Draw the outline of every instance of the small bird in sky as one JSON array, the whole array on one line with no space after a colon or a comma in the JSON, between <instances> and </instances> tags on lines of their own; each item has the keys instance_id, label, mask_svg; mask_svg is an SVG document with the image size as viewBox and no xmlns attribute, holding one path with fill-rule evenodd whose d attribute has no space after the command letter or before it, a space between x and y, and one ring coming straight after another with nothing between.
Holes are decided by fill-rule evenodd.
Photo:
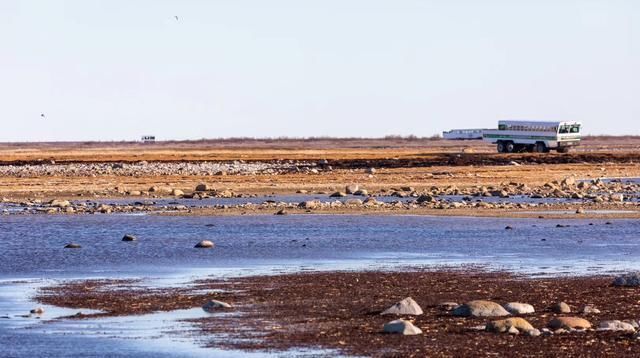
<instances>
[{"instance_id":1,"label":"small bird in sky","mask_svg":"<svg viewBox=\"0 0 640 358\"><path fill-rule=\"evenodd\" d=\"M43 118L45 118L45 114L43 113L42 113L39 115Z\"/></svg>"},{"instance_id":2,"label":"small bird in sky","mask_svg":"<svg viewBox=\"0 0 640 358\"><path fill-rule=\"evenodd\" d=\"M176 20L177 22L179 19L179 17L178 16L174 16L174 17Z\"/></svg>"}]
</instances>

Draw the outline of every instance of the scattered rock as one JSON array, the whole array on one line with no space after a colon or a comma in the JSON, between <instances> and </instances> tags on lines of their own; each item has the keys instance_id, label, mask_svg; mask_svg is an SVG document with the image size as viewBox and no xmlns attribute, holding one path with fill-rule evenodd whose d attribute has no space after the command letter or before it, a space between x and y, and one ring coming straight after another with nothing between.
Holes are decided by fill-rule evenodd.
<instances>
[{"instance_id":1,"label":"scattered rock","mask_svg":"<svg viewBox=\"0 0 640 358\"><path fill-rule=\"evenodd\" d=\"M202 306L203 310L209 313L213 313L222 309L229 309L233 308L231 305L225 302L220 301L216 300L211 300L206 303L206 304Z\"/></svg>"},{"instance_id":2,"label":"scattered rock","mask_svg":"<svg viewBox=\"0 0 640 358\"><path fill-rule=\"evenodd\" d=\"M67 200L61 200L55 199L51 201L49 203L51 207L65 208L71 205L69 201Z\"/></svg>"},{"instance_id":3,"label":"scattered rock","mask_svg":"<svg viewBox=\"0 0 640 358\"><path fill-rule=\"evenodd\" d=\"M444 311L451 311L460 306L458 303L454 302L441 302L443 303L439 303L437 307L441 310Z\"/></svg>"},{"instance_id":4,"label":"scattered rock","mask_svg":"<svg viewBox=\"0 0 640 358\"><path fill-rule=\"evenodd\" d=\"M276 215L287 215L287 213L284 208L282 209L281 209L274 214Z\"/></svg>"},{"instance_id":5,"label":"scattered rock","mask_svg":"<svg viewBox=\"0 0 640 358\"><path fill-rule=\"evenodd\" d=\"M535 328L526 320L518 317L514 317L495 321L487 323L486 327L486 331L497 333L501 333L508 332L512 328L518 330L518 334L521 330L523 332L527 332Z\"/></svg>"},{"instance_id":6,"label":"scattered rock","mask_svg":"<svg viewBox=\"0 0 640 358\"><path fill-rule=\"evenodd\" d=\"M422 315L423 311L419 305L410 297L408 297L398 302L384 311L379 314L383 315L387 315L391 314L398 315Z\"/></svg>"},{"instance_id":7,"label":"scattered rock","mask_svg":"<svg viewBox=\"0 0 640 358\"><path fill-rule=\"evenodd\" d=\"M584 214L585 212L584 208L580 207L576 210L576 214Z\"/></svg>"},{"instance_id":8,"label":"scattered rock","mask_svg":"<svg viewBox=\"0 0 640 358\"><path fill-rule=\"evenodd\" d=\"M44 314L45 311L44 308L40 307L38 307L31 310L30 311L31 314L37 314L39 315Z\"/></svg>"},{"instance_id":9,"label":"scattered rock","mask_svg":"<svg viewBox=\"0 0 640 358\"><path fill-rule=\"evenodd\" d=\"M212 248L214 247L214 243L211 241L207 240L203 240L199 242L193 247L198 248Z\"/></svg>"},{"instance_id":10,"label":"scattered rock","mask_svg":"<svg viewBox=\"0 0 640 358\"><path fill-rule=\"evenodd\" d=\"M541 335L541 331L537 329L534 328L534 329L527 331L526 332L527 335L533 337L537 337Z\"/></svg>"},{"instance_id":11,"label":"scattered rock","mask_svg":"<svg viewBox=\"0 0 640 358\"><path fill-rule=\"evenodd\" d=\"M177 189L174 189L171 191L171 195L176 196L183 196L184 194L185 193L181 190Z\"/></svg>"},{"instance_id":12,"label":"scattered rock","mask_svg":"<svg viewBox=\"0 0 640 358\"><path fill-rule=\"evenodd\" d=\"M200 183L195 187L195 191L198 192L203 192L211 190L211 189L208 185L204 183Z\"/></svg>"},{"instance_id":13,"label":"scattered rock","mask_svg":"<svg viewBox=\"0 0 640 358\"><path fill-rule=\"evenodd\" d=\"M618 320L606 320L599 323L597 330L600 331L620 331L629 332L633 333L637 330L629 323Z\"/></svg>"},{"instance_id":14,"label":"scattered rock","mask_svg":"<svg viewBox=\"0 0 640 358\"><path fill-rule=\"evenodd\" d=\"M346 197L347 195L347 194L343 192L338 191L333 193L329 196L332 197Z\"/></svg>"},{"instance_id":15,"label":"scattered rock","mask_svg":"<svg viewBox=\"0 0 640 358\"><path fill-rule=\"evenodd\" d=\"M591 328L591 323L585 319L578 317L555 317L549 322L547 326L552 329L556 330L561 329L587 329Z\"/></svg>"},{"instance_id":16,"label":"scattered rock","mask_svg":"<svg viewBox=\"0 0 640 358\"><path fill-rule=\"evenodd\" d=\"M585 314L597 314L601 313L601 311L595 307L591 305L585 305L580 311L580 313Z\"/></svg>"},{"instance_id":17,"label":"scattered rock","mask_svg":"<svg viewBox=\"0 0 640 358\"><path fill-rule=\"evenodd\" d=\"M481 300L475 300L466 303L454 309L451 313L455 316L470 317L468 316L479 317L493 317L508 316L509 312L505 310L502 306L496 303L491 301Z\"/></svg>"},{"instance_id":18,"label":"scattered rock","mask_svg":"<svg viewBox=\"0 0 640 358\"><path fill-rule=\"evenodd\" d=\"M635 287L636 287L640 286L640 274L638 273L630 273L632 274L628 274L616 277L613 283L614 286Z\"/></svg>"},{"instance_id":19,"label":"scattered rock","mask_svg":"<svg viewBox=\"0 0 640 358\"><path fill-rule=\"evenodd\" d=\"M520 314L530 314L535 312L534 308L532 305L524 303L515 302L512 302L505 304L504 307L508 312L515 315Z\"/></svg>"},{"instance_id":20,"label":"scattered rock","mask_svg":"<svg viewBox=\"0 0 640 358\"><path fill-rule=\"evenodd\" d=\"M122 241L130 242L133 241L137 241L137 238L135 236L128 234L127 234L123 236Z\"/></svg>"},{"instance_id":21,"label":"scattered rock","mask_svg":"<svg viewBox=\"0 0 640 358\"><path fill-rule=\"evenodd\" d=\"M551 307L551 310L556 313L570 313L571 311L571 309L569 305L564 302L558 302Z\"/></svg>"},{"instance_id":22,"label":"scattered rock","mask_svg":"<svg viewBox=\"0 0 640 358\"><path fill-rule=\"evenodd\" d=\"M352 185L347 185L345 189L346 194L353 194L357 191L359 190L359 186L355 184L350 184Z\"/></svg>"},{"instance_id":23,"label":"scattered rock","mask_svg":"<svg viewBox=\"0 0 640 358\"><path fill-rule=\"evenodd\" d=\"M407 335L418 335L422 334L422 330L414 325L409 321L399 319L386 323L383 327L383 332L386 333L398 334Z\"/></svg>"},{"instance_id":24,"label":"scattered rock","mask_svg":"<svg viewBox=\"0 0 640 358\"><path fill-rule=\"evenodd\" d=\"M367 174L372 174L372 175L376 173L376 169L372 167L370 169L369 167L366 171Z\"/></svg>"}]
</instances>

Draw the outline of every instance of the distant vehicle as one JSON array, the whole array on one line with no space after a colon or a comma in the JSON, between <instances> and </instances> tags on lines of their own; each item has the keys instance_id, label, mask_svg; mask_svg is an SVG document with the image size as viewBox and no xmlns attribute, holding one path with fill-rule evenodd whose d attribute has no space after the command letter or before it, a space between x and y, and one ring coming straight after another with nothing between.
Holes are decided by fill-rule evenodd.
<instances>
[{"instance_id":1,"label":"distant vehicle","mask_svg":"<svg viewBox=\"0 0 640 358\"><path fill-rule=\"evenodd\" d=\"M521 121L499 121L498 125L498 129L488 129L483 131L483 140L495 144L499 153L524 152L533 152L546 153L552 150L556 150L561 153L567 153L571 148L580 144L580 138L581 123L573 121L561 122Z\"/></svg>"},{"instance_id":2,"label":"distant vehicle","mask_svg":"<svg viewBox=\"0 0 640 358\"><path fill-rule=\"evenodd\" d=\"M453 140L462 140L483 139L483 129L453 129L449 131L444 131L442 134L444 139Z\"/></svg>"},{"instance_id":3,"label":"distant vehicle","mask_svg":"<svg viewBox=\"0 0 640 358\"><path fill-rule=\"evenodd\" d=\"M141 139L142 142L145 143L151 143L155 142L155 136L142 136Z\"/></svg>"}]
</instances>

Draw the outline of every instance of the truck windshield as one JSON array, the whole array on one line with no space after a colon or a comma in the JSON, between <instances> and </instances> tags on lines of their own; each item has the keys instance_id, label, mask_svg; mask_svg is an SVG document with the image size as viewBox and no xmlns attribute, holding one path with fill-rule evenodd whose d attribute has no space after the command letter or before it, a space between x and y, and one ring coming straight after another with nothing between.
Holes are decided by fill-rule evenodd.
<instances>
[{"instance_id":1,"label":"truck windshield","mask_svg":"<svg viewBox=\"0 0 640 358\"><path fill-rule=\"evenodd\" d=\"M573 125L575 126L571 126L571 133L579 133L580 129L580 125Z\"/></svg>"}]
</instances>

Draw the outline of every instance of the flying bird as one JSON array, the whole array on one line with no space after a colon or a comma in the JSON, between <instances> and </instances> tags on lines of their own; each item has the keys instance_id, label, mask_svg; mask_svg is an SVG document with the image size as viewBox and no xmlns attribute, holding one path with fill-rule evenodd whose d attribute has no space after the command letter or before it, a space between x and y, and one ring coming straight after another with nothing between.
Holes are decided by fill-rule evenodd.
<instances>
[{"instance_id":1,"label":"flying bird","mask_svg":"<svg viewBox=\"0 0 640 358\"><path fill-rule=\"evenodd\" d=\"M39 115L43 118L45 118L45 114L43 113L42 113Z\"/></svg>"},{"instance_id":2,"label":"flying bird","mask_svg":"<svg viewBox=\"0 0 640 358\"><path fill-rule=\"evenodd\" d=\"M174 16L177 22L179 19L179 17L178 16Z\"/></svg>"}]
</instances>

